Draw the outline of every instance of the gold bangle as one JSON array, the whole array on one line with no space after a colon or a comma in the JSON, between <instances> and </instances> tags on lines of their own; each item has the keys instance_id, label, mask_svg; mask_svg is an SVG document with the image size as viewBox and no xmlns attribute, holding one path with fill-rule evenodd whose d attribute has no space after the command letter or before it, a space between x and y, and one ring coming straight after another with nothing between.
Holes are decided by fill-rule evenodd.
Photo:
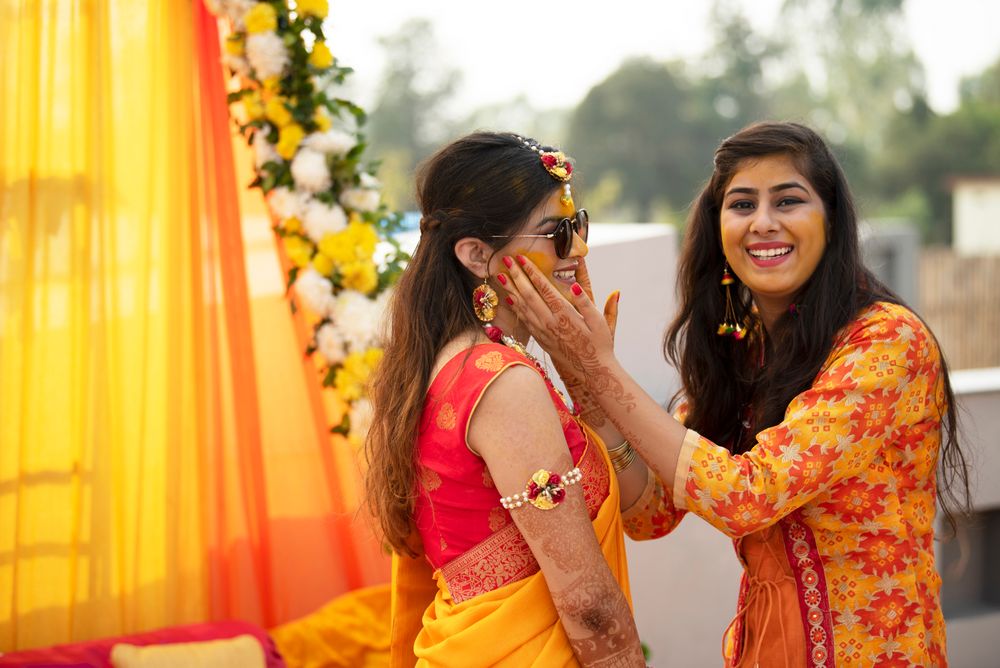
<instances>
[{"instance_id":1,"label":"gold bangle","mask_svg":"<svg viewBox=\"0 0 1000 668\"><path fill-rule=\"evenodd\" d=\"M620 473L629 467L635 459L636 455L636 451L629 446L624 453L618 456L611 458L612 465L616 473Z\"/></svg>"},{"instance_id":2,"label":"gold bangle","mask_svg":"<svg viewBox=\"0 0 1000 668\"><path fill-rule=\"evenodd\" d=\"M613 448L609 448L607 451L609 455L613 458L617 457L628 449L630 449L630 443L626 438L621 444Z\"/></svg>"}]
</instances>

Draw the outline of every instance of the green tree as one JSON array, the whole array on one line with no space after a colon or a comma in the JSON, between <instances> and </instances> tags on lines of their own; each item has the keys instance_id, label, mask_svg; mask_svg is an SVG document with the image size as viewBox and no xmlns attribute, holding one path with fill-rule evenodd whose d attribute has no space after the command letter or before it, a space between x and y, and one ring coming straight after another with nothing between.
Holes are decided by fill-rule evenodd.
<instances>
[{"instance_id":1,"label":"green tree","mask_svg":"<svg viewBox=\"0 0 1000 668\"><path fill-rule=\"evenodd\" d=\"M688 70L679 63L660 63L645 58L628 61L601 83L594 87L571 115L567 144L577 159L583 175L593 186L602 210L594 210L599 217L630 218L634 220L680 222L690 201L711 172L713 151L722 139L751 121L769 117L770 107L765 81L765 68L782 54L783 45L763 38L749 28L749 22L732 0L716 0L712 10L713 43L704 60Z\"/></svg>"},{"instance_id":2,"label":"green tree","mask_svg":"<svg viewBox=\"0 0 1000 668\"><path fill-rule=\"evenodd\" d=\"M634 59L626 62L605 80L590 90L571 116L567 143L581 173L588 183L596 186L605 180L620 183L620 214L642 222L651 221L655 206L677 208L686 204L692 195L691 186L705 171L710 162L710 152L705 151L700 133L692 131L696 119L690 118L692 90L677 66L658 63L648 59ZM599 216L608 212L593 212Z\"/></svg>"},{"instance_id":3,"label":"green tree","mask_svg":"<svg viewBox=\"0 0 1000 668\"><path fill-rule=\"evenodd\" d=\"M898 208L910 207L927 240L936 243L949 243L952 237L952 212L951 181L958 176L1000 175L1000 97L990 85L1000 68L999 62L979 77L967 80L975 85L964 85L961 106L952 114L936 115L921 98L906 114L900 114L890 128L887 145L892 149L884 152L879 163L880 188L890 214L892 205Z\"/></svg>"}]
</instances>

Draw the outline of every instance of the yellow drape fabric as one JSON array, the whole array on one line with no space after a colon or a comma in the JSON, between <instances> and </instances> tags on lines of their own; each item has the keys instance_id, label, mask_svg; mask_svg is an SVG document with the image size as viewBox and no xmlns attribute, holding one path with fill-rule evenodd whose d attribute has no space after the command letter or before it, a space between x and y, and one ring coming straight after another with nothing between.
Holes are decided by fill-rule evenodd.
<instances>
[{"instance_id":1,"label":"yellow drape fabric","mask_svg":"<svg viewBox=\"0 0 1000 668\"><path fill-rule=\"evenodd\" d=\"M375 544L355 519L353 454L333 453L314 376L303 364L294 322L280 293L257 298L248 291L232 152L219 64L217 28L199 2L108 0L13 0L0 7L0 652L219 618L239 618L269 626L303 614L347 589L384 580L387 570Z\"/></svg>"}]
</instances>

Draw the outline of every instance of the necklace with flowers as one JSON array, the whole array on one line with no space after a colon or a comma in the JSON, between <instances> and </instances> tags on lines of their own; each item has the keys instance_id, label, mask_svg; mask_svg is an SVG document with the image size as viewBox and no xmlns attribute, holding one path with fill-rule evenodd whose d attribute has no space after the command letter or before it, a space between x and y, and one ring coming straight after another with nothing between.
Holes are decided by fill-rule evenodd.
<instances>
[{"instance_id":1,"label":"necklace with flowers","mask_svg":"<svg viewBox=\"0 0 1000 668\"><path fill-rule=\"evenodd\" d=\"M492 342L502 344L526 357L532 363L542 376L545 382L560 398L569 409L571 415L577 417L580 412L578 405L574 402L567 402L566 397L552 382L545 367L538 358L528 351L525 345L513 337L503 332L501 328L491 324L482 326L486 335Z\"/></svg>"}]
</instances>

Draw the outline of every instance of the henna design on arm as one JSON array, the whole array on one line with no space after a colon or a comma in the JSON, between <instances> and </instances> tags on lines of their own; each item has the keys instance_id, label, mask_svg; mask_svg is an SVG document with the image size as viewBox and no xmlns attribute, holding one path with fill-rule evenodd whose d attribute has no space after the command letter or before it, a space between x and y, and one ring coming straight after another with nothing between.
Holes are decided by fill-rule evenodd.
<instances>
[{"instance_id":1,"label":"henna design on arm","mask_svg":"<svg viewBox=\"0 0 1000 668\"><path fill-rule=\"evenodd\" d=\"M632 619L632 613L623 594L618 590L615 595L609 596L608 587L598 572L586 571L565 588L552 594L554 601L571 627L566 629L570 643L578 659L590 666L613 667L644 666L644 660L638 640L638 634Z\"/></svg>"}]
</instances>

